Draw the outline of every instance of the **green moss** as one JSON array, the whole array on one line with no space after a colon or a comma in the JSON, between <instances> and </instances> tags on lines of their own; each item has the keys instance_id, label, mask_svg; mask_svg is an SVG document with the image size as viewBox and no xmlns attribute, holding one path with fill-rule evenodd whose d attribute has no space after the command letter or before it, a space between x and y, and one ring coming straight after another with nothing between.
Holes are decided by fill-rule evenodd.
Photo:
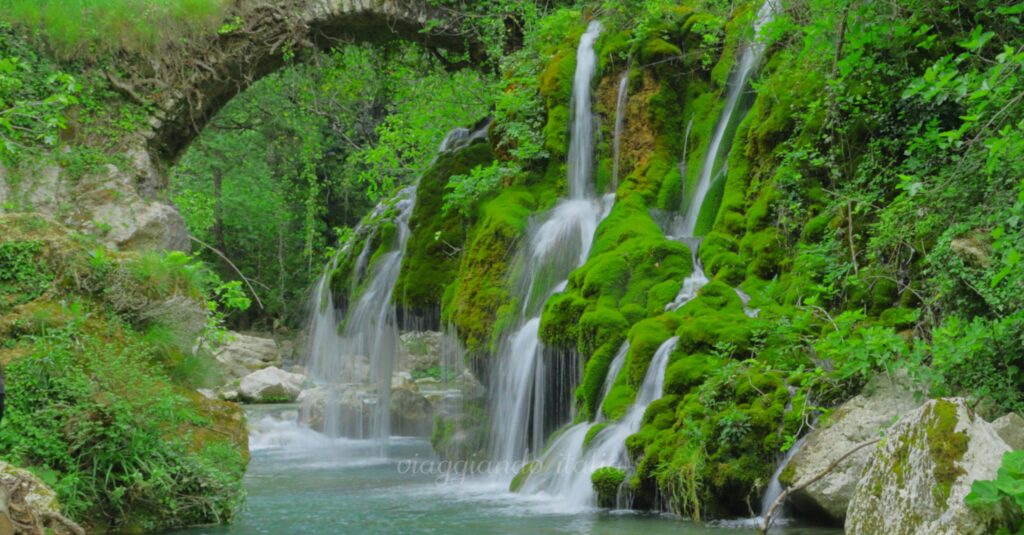
<instances>
[{"instance_id":1,"label":"green moss","mask_svg":"<svg viewBox=\"0 0 1024 535\"><path fill-rule=\"evenodd\" d=\"M484 203L480 210L478 221L474 226L461 260L451 299L442 311L442 319L455 325L471 352L482 352L490 346L492 339L492 332L499 308L508 302L507 278L512 258L510 252L516 248L530 215L536 210L545 208L546 203L539 201L532 190L544 191L538 188L517 186L504 189L496 198Z\"/></svg>"},{"instance_id":2,"label":"green moss","mask_svg":"<svg viewBox=\"0 0 1024 535\"><path fill-rule=\"evenodd\" d=\"M625 338L629 326L622 314L615 309L600 306L583 314L579 321L579 343L578 348L581 355L591 355L600 346L619 346Z\"/></svg>"},{"instance_id":3,"label":"green moss","mask_svg":"<svg viewBox=\"0 0 1024 535\"><path fill-rule=\"evenodd\" d=\"M548 109L548 117L544 129L544 146L551 154L555 158L559 158L563 157L568 153L569 137L569 128L570 114L568 105L558 105Z\"/></svg>"},{"instance_id":4,"label":"green moss","mask_svg":"<svg viewBox=\"0 0 1024 535\"><path fill-rule=\"evenodd\" d=\"M591 480L594 491L597 495L598 505L601 507L606 507L610 508L615 506L618 490L625 478L625 474L623 470L613 467L603 467L594 471L591 475Z\"/></svg>"},{"instance_id":5,"label":"green moss","mask_svg":"<svg viewBox=\"0 0 1024 535\"><path fill-rule=\"evenodd\" d=\"M672 328L676 325L670 316L660 316L655 318L646 319L633 326L629 334L630 349L625 366L629 383L636 387L642 383L650 362L657 350L666 340L672 336ZM606 406L606 414L613 418L612 413L608 411Z\"/></svg>"},{"instance_id":6,"label":"green moss","mask_svg":"<svg viewBox=\"0 0 1024 535\"><path fill-rule=\"evenodd\" d=\"M546 301L541 319L540 332L541 339L553 347L575 347L579 336L579 327L580 319L587 306L587 301L574 293L563 292L555 295Z\"/></svg>"},{"instance_id":7,"label":"green moss","mask_svg":"<svg viewBox=\"0 0 1024 535\"><path fill-rule=\"evenodd\" d=\"M583 444L583 448L586 449L596 436L602 431L608 427L609 423L607 422L601 422L593 425L589 428L584 438Z\"/></svg>"},{"instance_id":8,"label":"green moss","mask_svg":"<svg viewBox=\"0 0 1024 535\"><path fill-rule=\"evenodd\" d=\"M540 467L539 462L535 460L524 465L519 472L515 475L510 484L509 489L512 492L519 492L530 476Z\"/></svg>"},{"instance_id":9,"label":"green moss","mask_svg":"<svg viewBox=\"0 0 1024 535\"><path fill-rule=\"evenodd\" d=\"M747 261L747 275L764 279L772 279L790 264L790 260L787 256L782 240L776 228L768 228L763 230L746 234L740 243L741 254Z\"/></svg>"},{"instance_id":10,"label":"green moss","mask_svg":"<svg viewBox=\"0 0 1024 535\"><path fill-rule=\"evenodd\" d=\"M681 49L677 46L659 37L654 37L646 40L640 46L640 59L645 63L653 63L674 58L680 58L683 54Z\"/></svg>"},{"instance_id":11,"label":"green moss","mask_svg":"<svg viewBox=\"0 0 1024 535\"><path fill-rule=\"evenodd\" d=\"M475 167L489 164L495 158L488 143L476 143L453 154L440 154L433 167L424 174L417 189L416 204L409 222L410 233L398 280L394 292L396 303L405 308L421 315L428 314L439 309L442 295L446 287L454 281L459 266L458 257L451 252L464 246L467 222L455 211L444 216L442 209L447 182L450 176L469 173Z\"/></svg>"},{"instance_id":12,"label":"green moss","mask_svg":"<svg viewBox=\"0 0 1024 535\"><path fill-rule=\"evenodd\" d=\"M571 101L576 62L576 49L574 45L567 42L551 60L541 75L539 88L541 95L549 105L555 103L566 105Z\"/></svg>"},{"instance_id":13,"label":"green moss","mask_svg":"<svg viewBox=\"0 0 1024 535\"><path fill-rule=\"evenodd\" d=\"M700 354L693 354L684 356L672 362L666 370L665 387L665 394L686 394L692 389L699 386L710 373L721 365L722 361L716 357Z\"/></svg>"},{"instance_id":14,"label":"green moss","mask_svg":"<svg viewBox=\"0 0 1024 535\"><path fill-rule=\"evenodd\" d=\"M948 500L952 486L960 476L966 473L959 463L968 449L969 436L964 432L957 432L958 415L957 405L947 400L937 400L932 406L928 415L926 435L929 454L931 460L934 465L933 474L937 485L934 492L939 504L943 504Z\"/></svg>"}]
</instances>

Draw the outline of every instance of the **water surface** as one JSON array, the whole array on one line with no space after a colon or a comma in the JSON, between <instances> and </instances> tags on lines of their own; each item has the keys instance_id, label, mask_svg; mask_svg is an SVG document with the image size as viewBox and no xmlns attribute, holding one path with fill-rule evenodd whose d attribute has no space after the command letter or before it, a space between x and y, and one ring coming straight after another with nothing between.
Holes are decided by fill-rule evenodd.
<instances>
[{"instance_id":1,"label":"water surface","mask_svg":"<svg viewBox=\"0 0 1024 535\"><path fill-rule=\"evenodd\" d=\"M384 452L372 442L329 438L295 424L296 409L289 407L251 409L250 416L252 457L245 483L248 493L247 507L232 526L186 530L177 533L250 535L261 534L438 534L467 535L490 534L564 534L601 535L642 533L646 535L723 535L757 533L746 521L723 526L698 525L669 515L616 512L570 506L554 495L516 495L497 485L477 479L447 482L444 475L413 473L410 461L430 461L435 458L427 440L416 438L392 438ZM836 534L833 530L790 527L777 532L789 535L815 535Z\"/></svg>"}]
</instances>

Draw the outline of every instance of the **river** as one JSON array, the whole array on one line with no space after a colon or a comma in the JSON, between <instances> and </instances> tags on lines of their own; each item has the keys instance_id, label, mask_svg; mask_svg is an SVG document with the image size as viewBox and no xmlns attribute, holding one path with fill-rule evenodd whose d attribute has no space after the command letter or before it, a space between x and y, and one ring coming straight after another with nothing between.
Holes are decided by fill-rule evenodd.
<instances>
[{"instance_id":1,"label":"river","mask_svg":"<svg viewBox=\"0 0 1024 535\"><path fill-rule=\"evenodd\" d=\"M412 469L435 459L427 439L392 437L384 456L372 442L329 438L297 425L295 406L249 407L252 457L245 483L248 494L247 505L234 524L222 527L198 528L175 532L189 535L210 534L254 535L259 534L455 534L562 534L601 535L642 533L646 535L724 535L757 533L747 521L714 526L694 524L671 515L605 511L594 509L568 508L555 496L515 494L482 478L457 479ZM834 535L837 531L812 528L789 527L777 531L789 535Z\"/></svg>"}]
</instances>

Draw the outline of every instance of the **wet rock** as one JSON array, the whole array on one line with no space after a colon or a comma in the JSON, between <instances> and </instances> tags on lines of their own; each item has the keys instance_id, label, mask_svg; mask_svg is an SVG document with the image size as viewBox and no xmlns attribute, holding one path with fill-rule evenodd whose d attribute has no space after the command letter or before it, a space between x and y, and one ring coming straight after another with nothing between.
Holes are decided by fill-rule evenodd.
<instances>
[{"instance_id":1,"label":"wet rock","mask_svg":"<svg viewBox=\"0 0 1024 535\"><path fill-rule=\"evenodd\" d=\"M902 416L920 405L902 377L880 375L870 382L862 393L836 408L826 422L810 433L803 445L790 461L780 476L780 482L786 487L798 486L821 473L834 462L859 444L879 437L880 433ZM842 525L851 499L870 456L871 448L864 448L848 458L817 482L793 493L789 502L805 516L815 517L829 524Z\"/></svg>"},{"instance_id":2,"label":"wet rock","mask_svg":"<svg viewBox=\"0 0 1024 535\"><path fill-rule=\"evenodd\" d=\"M440 366L441 358L442 333L434 331L410 331L400 334L401 344L399 359L399 370L422 373Z\"/></svg>"},{"instance_id":3,"label":"wet rock","mask_svg":"<svg viewBox=\"0 0 1024 535\"><path fill-rule=\"evenodd\" d=\"M294 402L302 391L306 378L301 375L290 373L273 366L252 373L242 378L239 385L239 397L244 401L252 403L263 403Z\"/></svg>"},{"instance_id":4,"label":"wet rock","mask_svg":"<svg viewBox=\"0 0 1024 535\"><path fill-rule=\"evenodd\" d=\"M391 392L390 408L393 433L404 436L429 436L433 425L434 410L432 404L422 395L417 392L407 389L396 389Z\"/></svg>"},{"instance_id":5,"label":"wet rock","mask_svg":"<svg viewBox=\"0 0 1024 535\"><path fill-rule=\"evenodd\" d=\"M303 390L297 400L301 405L300 420L303 424L321 433L329 432L352 438L363 438L363 431L370 428L372 415L371 408L366 402L370 395L356 387L319 387Z\"/></svg>"},{"instance_id":6,"label":"wet rock","mask_svg":"<svg viewBox=\"0 0 1024 535\"><path fill-rule=\"evenodd\" d=\"M993 426L978 416L959 398L933 400L902 417L889 431L885 440L873 451L864 475L858 484L848 511L845 526L846 532L853 534L881 534L978 535L994 532L994 526L1003 524L1008 512L997 508L987 512L976 511L967 507L964 501L974 480L987 480L995 477L1003 456L1011 448L997 435Z\"/></svg>"}]
</instances>

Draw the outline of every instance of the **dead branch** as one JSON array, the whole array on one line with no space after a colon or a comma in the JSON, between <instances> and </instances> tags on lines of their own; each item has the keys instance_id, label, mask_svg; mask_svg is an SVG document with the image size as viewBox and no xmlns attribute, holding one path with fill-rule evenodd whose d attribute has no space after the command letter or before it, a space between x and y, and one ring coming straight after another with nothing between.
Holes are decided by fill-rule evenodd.
<instances>
[{"instance_id":1,"label":"dead branch","mask_svg":"<svg viewBox=\"0 0 1024 535\"><path fill-rule=\"evenodd\" d=\"M771 505L764 517L760 533L766 535L774 520L774 516L778 508L784 503L788 496L813 484L821 479L832 471L844 461L855 453L868 446L878 443L882 439L876 439L859 444L848 451L815 476L798 485L789 488L779 495Z\"/></svg>"}]
</instances>

